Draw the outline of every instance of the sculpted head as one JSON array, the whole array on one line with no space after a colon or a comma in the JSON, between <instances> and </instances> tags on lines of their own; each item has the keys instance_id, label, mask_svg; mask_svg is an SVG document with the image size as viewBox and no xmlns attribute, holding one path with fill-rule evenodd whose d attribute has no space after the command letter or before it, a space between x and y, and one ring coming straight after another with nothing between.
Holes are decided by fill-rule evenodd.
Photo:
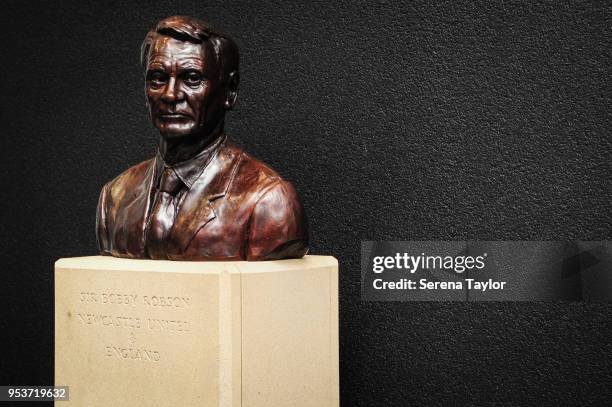
<instances>
[{"instance_id":1,"label":"sculpted head","mask_svg":"<svg viewBox=\"0 0 612 407\"><path fill-rule=\"evenodd\" d=\"M141 62L145 72L145 92L150 116L153 124L167 141L177 141L187 138L206 138L223 125L225 112L233 107L236 101L239 81L239 59L238 48L232 39L225 35L217 32L206 23L190 17L174 16L160 21L155 28L148 33L141 47Z\"/></svg>"}]
</instances>

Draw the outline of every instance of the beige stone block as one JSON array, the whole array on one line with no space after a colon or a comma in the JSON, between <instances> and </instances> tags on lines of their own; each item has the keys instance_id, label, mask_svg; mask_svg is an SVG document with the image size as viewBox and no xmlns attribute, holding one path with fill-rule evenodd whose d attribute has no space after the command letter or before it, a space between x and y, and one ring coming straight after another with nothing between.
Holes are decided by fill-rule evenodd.
<instances>
[{"instance_id":1,"label":"beige stone block","mask_svg":"<svg viewBox=\"0 0 612 407\"><path fill-rule=\"evenodd\" d=\"M303 259L260 262L182 262L122 259L102 256L59 259L55 266L55 384L70 386L70 402L58 402L57 406L102 407L175 406L322 407L339 405L338 335L338 263L332 256L307 256Z\"/></svg>"}]
</instances>

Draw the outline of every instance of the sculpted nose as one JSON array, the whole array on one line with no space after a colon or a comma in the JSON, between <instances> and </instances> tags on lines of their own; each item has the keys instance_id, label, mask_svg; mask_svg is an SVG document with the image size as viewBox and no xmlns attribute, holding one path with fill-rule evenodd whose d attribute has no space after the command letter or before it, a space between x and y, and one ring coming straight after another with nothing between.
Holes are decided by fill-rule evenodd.
<instances>
[{"instance_id":1,"label":"sculpted nose","mask_svg":"<svg viewBox=\"0 0 612 407\"><path fill-rule=\"evenodd\" d=\"M178 82L175 78L171 77L168 82L166 86L162 95L162 102L169 104L174 104L180 101L183 96L182 92L180 88L180 84Z\"/></svg>"}]
</instances>

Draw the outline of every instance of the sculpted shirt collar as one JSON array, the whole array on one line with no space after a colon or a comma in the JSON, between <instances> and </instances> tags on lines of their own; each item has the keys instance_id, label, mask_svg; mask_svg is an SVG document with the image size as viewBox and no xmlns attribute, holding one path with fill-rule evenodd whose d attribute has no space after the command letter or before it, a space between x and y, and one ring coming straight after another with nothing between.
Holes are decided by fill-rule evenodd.
<instances>
[{"instance_id":1,"label":"sculpted shirt collar","mask_svg":"<svg viewBox=\"0 0 612 407\"><path fill-rule=\"evenodd\" d=\"M158 184L160 176L166 168L172 168L189 190L195 182L200 176L208 163L218 148L225 141L226 136L222 135L194 157L188 160L170 165L166 164L158 149L155 157L156 185Z\"/></svg>"}]
</instances>

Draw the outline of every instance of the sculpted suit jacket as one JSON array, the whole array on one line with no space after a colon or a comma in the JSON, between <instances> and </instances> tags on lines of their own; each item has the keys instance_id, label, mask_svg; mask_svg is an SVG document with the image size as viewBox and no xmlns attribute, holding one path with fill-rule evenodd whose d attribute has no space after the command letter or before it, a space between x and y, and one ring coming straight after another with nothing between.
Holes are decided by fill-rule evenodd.
<instances>
[{"instance_id":1,"label":"sculpted suit jacket","mask_svg":"<svg viewBox=\"0 0 612 407\"><path fill-rule=\"evenodd\" d=\"M226 139L219 146L195 182L178 200L175 219L168 235L166 254L169 260L266 260L303 257L308 249L308 233L304 210L293 186L264 164L251 157ZM147 258L146 243L146 227L155 190L154 182L156 175L155 159L150 159L132 167L104 186L99 199L96 222L98 243L101 254L130 258Z\"/></svg>"}]
</instances>

